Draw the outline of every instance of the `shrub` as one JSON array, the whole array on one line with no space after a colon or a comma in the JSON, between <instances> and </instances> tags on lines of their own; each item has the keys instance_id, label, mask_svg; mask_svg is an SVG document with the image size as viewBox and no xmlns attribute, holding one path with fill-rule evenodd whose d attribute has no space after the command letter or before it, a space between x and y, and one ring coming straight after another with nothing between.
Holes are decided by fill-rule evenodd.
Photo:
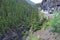
<instances>
[{"instance_id":1,"label":"shrub","mask_svg":"<svg viewBox=\"0 0 60 40\"><path fill-rule=\"evenodd\" d=\"M60 32L60 12L54 12L55 16L51 21L51 26L52 26L51 30L54 32Z\"/></svg>"},{"instance_id":2,"label":"shrub","mask_svg":"<svg viewBox=\"0 0 60 40\"><path fill-rule=\"evenodd\" d=\"M40 40L40 38L36 36L31 35L30 38L30 40Z\"/></svg>"}]
</instances>

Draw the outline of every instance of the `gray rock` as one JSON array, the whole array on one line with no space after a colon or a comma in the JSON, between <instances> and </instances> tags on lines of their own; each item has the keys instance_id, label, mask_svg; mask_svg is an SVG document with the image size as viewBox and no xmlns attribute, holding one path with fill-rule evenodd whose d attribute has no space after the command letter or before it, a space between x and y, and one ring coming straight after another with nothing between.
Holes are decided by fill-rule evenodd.
<instances>
[{"instance_id":1,"label":"gray rock","mask_svg":"<svg viewBox=\"0 0 60 40\"><path fill-rule=\"evenodd\" d=\"M50 13L54 11L55 10L59 11L60 9L60 0L43 0L43 1L40 5L41 9L46 10ZM51 9L54 8L53 10Z\"/></svg>"}]
</instances>

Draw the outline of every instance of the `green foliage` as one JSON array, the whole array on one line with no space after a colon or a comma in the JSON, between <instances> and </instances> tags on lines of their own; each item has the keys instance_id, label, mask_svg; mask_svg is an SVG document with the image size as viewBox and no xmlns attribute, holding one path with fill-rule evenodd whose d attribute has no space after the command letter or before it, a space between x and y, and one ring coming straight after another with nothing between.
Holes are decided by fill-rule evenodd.
<instances>
[{"instance_id":1,"label":"green foliage","mask_svg":"<svg viewBox=\"0 0 60 40\"><path fill-rule=\"evenodd\" d=\"M40 26L37 24L39 24L38 11L36 7L35 6L33 7L24 0L3 0L1 1L0 12L0 33L4 33L3 34L9 29L15 29L15 30L21 27L25 30L24 31L28 30L25 28L28 28L33 27L35 31L36 30L39 28L40 30Z\"/></svg>"},{"instance_id":2,"label":"green foliage","mask_svg":"<svg viewBox=\"0 0 60 40\"><path fill-rule=\"evenodd\" d=\"M54 17L51 21L51 26L52 26L51 30L54 32L60 32L60 12L54 12L55 16Z\"/></svg>"},{"instance_id":3,"label":"green foliage","mask_svg":"<svg viewBox=\"0 0 60 40\"><path fill-rule=\"evenodd\" d=\"M41 28L45 30L50 24L50 22L48 22L48 21L44 15L46 15L44 13L40 12L40 22Z\"/></svg>"},{"instance_id":4,"label":"green foliage","mask_svg":"<svg viewBox=\"0 0 60 40\"><path fill-rule=\"evenodd\" d=\"M39 37L35 36L33 36L33 33L30 37L30 40L41 40Z\"/></svg>"},{"instance_id":5,"label":"green foliage","mask_svg":"<svg viewBox=\"0 0 60 40\"><path fill-rule=\"evenodd\" d=\"M29 40L41 40L37 37L33 37Z\"/></svg>"},{"instance_id":6,"label":"green foliage","mask_svg":"<svg viewBox=\"0 0 60 40\"><path fill-rule=\"evenodd\" d=\"M50 22L47 22L47 20L44 24L42 29L44 29L44 30L48 27L50 26Z\"/></svg>"}]
</instances>

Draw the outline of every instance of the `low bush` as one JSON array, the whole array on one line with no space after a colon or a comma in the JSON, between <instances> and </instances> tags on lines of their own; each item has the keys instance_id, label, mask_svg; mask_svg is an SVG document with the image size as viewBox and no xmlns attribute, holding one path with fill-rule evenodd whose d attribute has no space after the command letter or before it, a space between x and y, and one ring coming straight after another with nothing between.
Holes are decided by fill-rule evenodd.
<instances>
[{"instance_id":1,"label":"low bush","mask_svg":"<svg viewBox=\"0 0 60 40\"><path fill-rule=\"evenodd\" d=\"M50 24L51 22L51 28L52 26L51 30L54 32L60 32L60 12L54 12L55 16L54 17L51 21Z\"/></svg>"}]
</instances>

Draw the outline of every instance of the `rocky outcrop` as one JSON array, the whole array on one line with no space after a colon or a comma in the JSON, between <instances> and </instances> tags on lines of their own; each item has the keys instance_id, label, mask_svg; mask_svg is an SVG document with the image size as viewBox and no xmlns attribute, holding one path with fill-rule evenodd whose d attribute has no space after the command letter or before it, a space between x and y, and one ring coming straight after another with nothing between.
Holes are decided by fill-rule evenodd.
<instances>
[{"instance_id":1,"label":"rocky outcrop","mask_svg":"<svg viewBox=\"0 0 60 40\"><path fill-rule=\"evenodd\" d=\"M43 0L43 1L40 5L41 9L49 11L57 10L58 12L60 9L60 0Z\"/></svg>"}]
</instances>

